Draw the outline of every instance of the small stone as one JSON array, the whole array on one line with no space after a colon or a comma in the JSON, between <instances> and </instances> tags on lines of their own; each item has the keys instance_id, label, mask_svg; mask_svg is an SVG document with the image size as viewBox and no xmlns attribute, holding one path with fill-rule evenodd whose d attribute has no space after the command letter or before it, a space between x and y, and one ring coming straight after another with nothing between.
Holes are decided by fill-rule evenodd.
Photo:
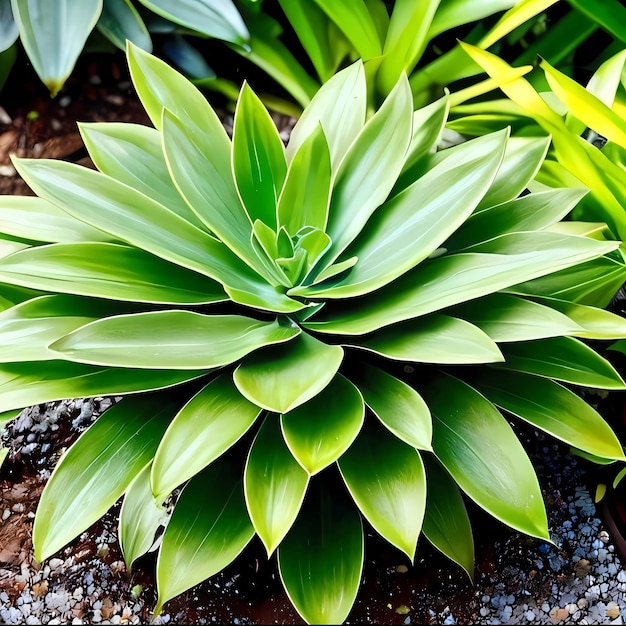
<instances>
[{"instance_id":1,"label":"small stone","mask_svg":"<svg viewBox=\"0 0 626 626\"><path fill-rule=\"evenodd\" d=\"M535 612L529 609L524 614L525 619L530 622L534 620L535 620L536 617Z\"/></svg>"},{"instance_id":2,"label":"small stone","mask_svg":"<svg viewBox=\"0 0 626 626\"><path fill-rule=\"evenodd\" d=\"M395 609L395 613L402 615L406 615L406 614L410 613L410 609L408 606L404 605L400 605Z\"/></svg>"},{"instance_id":3,"label":"small stone","mask_svg":"<svg viewBox=\"0 0 626 626\"><path fill-rule=\"evenodd\" d=\"M579 608L580 609L585 609L588 605L589 604L586 598L582 598L578 600L577 605Z\"/></svg>"},{"instance_id":4,"label":"small stone","mask_svg":"<svg viewBox=\"0 0 626 626\"><path fill-rule=\"evenodd\" d=\"M553 623L553 624L557 624L563 621L568 618L570 614L568 610L564 608L554 607L549 613L549 615Z\"/></svg>"},{"instance_id":5,"label":"small stone","mask_svg":"<svg viewBox=\"0 0 626 626\"><path fill-rule=\"evenodd\" d=\"M565 609L569 612L570 615L574 613L578 610L578 608L577 604L573 603L572 603L565 605Z\"/></svg>"},{"instance_id":6,"label":"small stone","mask_svg":"<svg viewBox=\"0 0 626 626\"><path fill-rule=\"evenodd\" d=\"M11 515L11 511L8 509L3 510L2 521L6 521L9 517Z\"/></svg>"},{"instance_id":7,"label":"small stone","mask_svg":"<svg viewBox=\"0 0 626 626\"><path fill-rule=\"evenodd\" d=\"M617 618L620 614L620 609L616 602L613 601L608 603L606 609L606 613L607 617L613 619Z\"/></svg>"},{"instance_id":8,"label":"small stone","mask_svg":"<svg viewBox=\"0 0 626 626\"><path fill-rule=\"evenodd\" d=\"M105 559L107 556L109 552L109 547L107 543L102 543L97 546L96 556L101 559Z\"/></svg>"},{"instance_id":9,"label":"small stone","mask_svg":"<svg viewBox=\"0 0 626 626\"><path fill-rule=\"evenodd\" d=\"M488 607L481 607L480 611L480 615L483 617L487 617L490 613L490 611Z\"/></svg>"},{"instance_id":10,"label":"small stone","mask_svg":"<svg viewBox=\"0 0 626 626\"><path fill-rule=\"evenodd\" d=\"M63 560L58 558L53 558L49 560L49 565L52 571L53 570L60 569L63 565Z\"/></svg>"},{"instance_id":11,"label":"small stone","mask_svg":"<svg viewBox=\"0 0 626 626\"><path fill-rule=\"evenodd\" d=\"M618 582L622 583L626 583L626 571L622 570L617 574L617 578Z\"/></svg>"},{"instance_id":12,"label":"small stone","mask_svg":"<svg viewBox=\"0 0 626 626\"><path fill-rule=\"evenodd\" d=\"M48 592L49 585L48 580L43 579L43 581L33 584L32 589L32 593L35 598L44 597Z\"/></svg>"}]
</instances>

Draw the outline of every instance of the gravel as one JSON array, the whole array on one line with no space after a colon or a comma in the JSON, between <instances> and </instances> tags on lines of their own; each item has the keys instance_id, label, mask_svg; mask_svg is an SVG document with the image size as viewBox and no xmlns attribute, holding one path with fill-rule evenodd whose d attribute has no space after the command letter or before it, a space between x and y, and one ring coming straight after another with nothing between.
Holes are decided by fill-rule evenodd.
<instances>
[{"instance_id":1,"label":"gravel","mask_svg":"<svg viewBox=\"0 0 626 626\"><path fill-rule=\"evenodd\" d=\"M585 463L567 453L566 447L548 441L535 458L547 503L553 545L512 533L492 544L496 567L479 566L475 587L468 586L471 600L462 608L452 586L447 597L434 598L420 589L413 590L411 601L390 611L390 623L415 624L419 605L431 623L524 624L623 624L626 617L626 575L610 537L596 513L596 507L585 484ZM30 528L38 495L22 488L18 479L13 486L3 487L0 533L0 624L138 624L150 621L155 592L136 574L127 573L117 542L114 513L53 558L39 565L34 561L29 542L11 543L19 528ZM98 398L51 403L27 409L4 429L2 444L10 448L9 465L19 462L29 468L20 479L31 489L45 482L61 451L116 399ZM240 594L237 585L225 585L223 580L203 584L215 586L226 598ZM165 612L154 620L154 624L180 623L182 616ZM197 624L217 621L207 612L198 612ZM408 567L398 564L393 575L407 575ZM233 615L233 623L250 623L248 619Z\"/></svg>"}]
</instances>

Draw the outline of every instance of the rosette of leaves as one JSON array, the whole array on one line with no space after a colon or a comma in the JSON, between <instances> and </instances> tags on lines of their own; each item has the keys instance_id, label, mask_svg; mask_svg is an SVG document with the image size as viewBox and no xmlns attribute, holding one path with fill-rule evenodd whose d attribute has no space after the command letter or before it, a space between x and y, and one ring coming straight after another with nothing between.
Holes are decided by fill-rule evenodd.
<instances>
[{"instance_id":1,"label":"rosette of leaves","mask_svg":"<svg viewBox=\"0 0 626 626\"><path fill-rule=\"evenodd\" d=\"M155 128L117 123L82 125L81 131L98 172L62 161L14 159L16 167L39 197L6 197L2 200L0 282L5 310L0 317L0 411L67 397L125 395L99 418L62 457L41 497L34 526L36 559L48 558L87 528L123 496L119 537L128 564L150 549L171 493L176 504L160 544L157 566L158 612L166 601L224 568L258 535L270 555L277 551L278 567L288 596L304 619L314 623L342 622L348 614L358 591L364 556L364 521L413 560L420 533L472 575L472 533L462 493L511 528L547 540L546 514L534 468L508 421L510 414L606 462L625 457L610 427L569 385L624 390L625 384L611 364L580 340L626 337L624 320L605 311L548 295L524 295L536 281L568 269L574 272L577 265L612 253L618 243L560 232L559 221L585 193L570 189L523 193L545 156L547 139L511 138L503 130L436 153L437 139L448 115L446 98L414 113L408 80L403 75L379 109L367 119L365 72L359 61L327 81L295 126L286 150L266 109L247 85L242 88L235 115L232 141L202 95L182 76L151 55L131 46L128 55L134 84Z\"/></svg>"}]
</instances>

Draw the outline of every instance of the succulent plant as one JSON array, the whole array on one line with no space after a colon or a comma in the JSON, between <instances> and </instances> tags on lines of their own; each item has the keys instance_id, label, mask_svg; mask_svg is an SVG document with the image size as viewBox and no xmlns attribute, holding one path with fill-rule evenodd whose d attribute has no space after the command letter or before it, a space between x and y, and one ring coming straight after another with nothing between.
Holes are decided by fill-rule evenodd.
<instances>
[{"instance_id":1,"label":"succulent plant","mask_svg":"<svg viewBox=\"0 0 626 626\"><path fill-rule=\"evenodd\" d=\"M34 525L36 559L49 558L100 517L123 495L119 539L128 565L151 547L167 501L175 504L160 546L157 565L158 613L166 601L226 567L257 534L270 555L276 552L282 582L297 611L309 622L332 623L346 619L358 591L364 556L363 520L413 560L420 533L472 575L474 543L462 493L505 524L542 540L550 535L534 468L509 423L511 414L593 456L609 461L625 457L610 427L569 385L624 389L624 382L609 362L580 340L626 337L625 321L567 296L581 281L575 269L616 254L618 242L563 233L559 221L586 193L578 188L526 193L527 186L545 158L546 138L510 138L506 129L437 152L438 138L447 117L447 97L415 112L404 74L379 109L367 118L366 72L358 61L325 83L298 120L286 149L265 107L245 83L237 104L232 142L212 108L189 82L157 58L130 45L128 58L135 88L155 128L119 123L81 124L81 132L98 172L62 161L14 159L15 166L38 196L2 198L0 278L0 408L8 417L24 406L68 397L122 395L64 454L42 493Z\"/></svg>"}]
</instances>

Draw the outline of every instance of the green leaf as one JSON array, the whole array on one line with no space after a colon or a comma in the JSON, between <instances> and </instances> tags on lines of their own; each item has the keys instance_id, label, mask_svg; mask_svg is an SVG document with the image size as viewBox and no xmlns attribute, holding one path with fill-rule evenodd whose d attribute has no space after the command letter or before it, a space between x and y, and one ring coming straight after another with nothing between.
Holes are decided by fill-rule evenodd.
<instances>
[{"instance_id":1,"label":"green leaf","mask_svg":"<svg viewBox=\"0 0 626 626\"><path fill-rule=\"evenodd\" d=\"M0 448L0 468L1 468L8 455L10 451L10 448L6 447L2 447L4 448Z\"/></svg>"},{"instance_id":2,"label":"green leaf","mask_svg":"<svg viewBox=\"0 0 626 626\"><path fill-rule=\"evenodd\" d=\"M470 322L481 329L495 342L503 342L526 341L564 335L576 335L582 330L580 326L567 316L549 307L511 295L503 294L494 294L461 305L448 312Z\"/></svg>"},{"instance_id":3,"label":"green leaf","mask_svg":"<svg viewBox=\"0 0 626 626\"><path fill-rule=\"evenodd\" d=\"M153 199L194 225L204 227L203 223L190 208L178 191L170 176L163 151L161 134L155 129L137 124L109 122L105 123L81 123L79 127L83 140L93 162L101 172L131 187Z\"/></svg>"},{"instance_id":4,"label":"green leaf","mask_svg":"<svg viewBox=\"0 0 626 626\"><path fill-rule=\"evenodd\" d=\"M169 304L205 304L227 300L221 285L204 276L170 263L136 248L106 243L67 243L29 248L0 260L0 281L37 289L117 300Z\"/></svg>"},{"instance_id":5,"label":"green leaf","mask_svg":"<svg viewBox=\"0 0 626 626\"><path fill-rule=\"evenodd\" d=\"M434 417L433 447L436 455L465 493L484 509L498 519L515 529L538 538L549 539L546 514L539 485L532 465L520 443L508 423L491 403L466 383L447 375L441 375L424 386L423 393Z\"/></svg>"},{"instance_id":6,"label":"green leaf","mask_svg":"<svg viewBox=\"0 0 626 626\"><path fill-rule=\"evenodd\" d=\"M263 542L269 557L279 545L293 524L301 508L309 481L309 475L297 462L285 444L277 417L271 414L265 420L249 452L244 474L244 489L248 511L256 532Z\"/></svg>"},{"instance_id":7,"label":"green leaf","mask_svg":"<svg viewBox=\"0 0 626 626\"><path fill-rule=\"evenodd\" d=\"M569 302L552 298L540 298L539 301L565 315L571 319L583 329L572 334L577 337L581 338L601 340L612 339L619 339L626 336L626 321L622 316L594 307Z\"/></svg>"},{"instance_id":8,"label":"green leaf","mask_svg":"<svg viewBox=\"0 0 626 626\"><path fill-rule=\"evenodd\" d=\"M284 227L292 236L302 228L307 225L324 231L327 221L330 196L331 167L328 143L320 124L301 144L290 162L284 184L278 200L277 214L279 227Z\"/></svg>"},{"instance_id":9,"label":"green leaf","mask_svg":"<svg viewBox=\"0 0 626 626\"><path fill-rule=\"evenodd\" d=\"M441 552L462 567L468 574L470 579L474 580L474 545L470 520L460 491L448 472L443 468L437 460L428 456L425 460L427 481L427 493L426 510L422 530L427 539Z\"/></svg>"},{"instance_id":10,"label":"green leaf","mask_svg":"<svg viewBox=\"0 0 626 626\"><path fill-rule=\"evenodd\" d=\"M442 0L430 25L428 40L429 40L442 33L458 26L481 20L503 10L507 10L519 3L519 0Z\"/></svg>"},{"instance_id":11,"label":"green leaf","mask_svg":"<svg viewBox=\"0 0 626 626\"><path fill-rule=\"evenodd\" d=\"M348 449L358 434L363 423L365 406L363 398L357 388L341 375L337 375L327 387L310 401L281 416L281 425L286 443L295 458L310 475L316 474L335 461Z\"/></svg>"},{"instance_id":12,"label":"green leaf","mask_svg":"<svg viewBox=\"0 0 626 626\"><path fill-rule=\"evenodd\" d=\"M194 371L140 370L96 367L58 360L44 363L34 362L0 364L0 413L56 400L101 396L111 396L162 389L183 383L205 375L207 371Z\"/></svg>"},{"instance_id":13,"label":"green leaf","mask_svg":"<svg viewBox=\"0 0 626 626\"><path fill-rule=\"evenodd\" d=\"M163 393L157 395L126 398L110 408L91 425L62 457L44 488L38 507L33 529L33 540L36 558L39 562L52 555L105 514L126 490L132 481L152 458L161 437L175 411L175 406Z\"/></svg>"},{"instance_id":14,"label":"green leaf","mask_svg":"<svg viewBox=\"0 0 626 626\"><path fill-rule=\"evenodd\" d=\"M30 196L15 196L3 195L0 200L1 207L0 214L0 232L19 238L36 241L56 243L93 242L108 242L112 240L111 236L71 216L61 208L41 198Z\"/></svg>"},{"instance_id":15,"label":"green leaf","mask_svg":"<svg viewBox=\"0 0 626 626\"><path fill-rule=\"evenodd\" d=\"M556 337L528 342L509 344L501 346L506 362L499 366L503 368L558 380L579 385L604 389L626 389L626 385L619 374L608 361L580 341L571 337Z\"/></svg>"},{"instance_id":16,"label":"green leaf","mask_svg":"<svg viewBox=\"0 0 626 626\"><path fill-rule=\"evenodd\" d=\"M397 437L409 445L422 450L431 450L432 424L429 408L416 390L383 370L363 363L359 370L351 374L351 377L362 394L367 405L383 424L387 428Z\"/></svg>"},{"instance_id":17,"label":"green leaf","mask_svg":"<svg viewBox=\"0 0 626 626\"><path fill-rule=\"evenodd\" d=\"M135 478L128 488L123 501L119 516L119 526L118 530L119 540L127 569L130 570L134 561L147 552L154 543L157 530L159 526L164 525L167 518L167 514L165 508L156 502L150 488L150 479L151 461L143 469Z\"/></svg>"},{"instance_id":18,"label":"green leaf","mask_svg":"<svg viewBox=\"0 0 626 626\"><path fill-rule=\"evenodd\" d=\"M271 228L276 229L276 209L278 200L285 178L287 170L283 144L276 127L266 108L247 83L244 83L238 101L234 117L233 132L232 165L236 184L242 201L252 222L258 219Z\"/></svg>"},{"instance_id":19,"label":"green leaf","mask_svg":"<svg viewBox=\"0 0 626 626\"><path fill-rule=\"evenodd\" d=\"M89 34L94 27L102 11L103 4L102 0L23 0L11 0L13 14L19 29L21 41L35 70L40 78L49 89L52 97L56 96L72 71Z\"/></svg>"},{"instance_id":20,"label":"green leaf","mask_svg":"<svg viewBox=\"0 0 626 626\"><path fill-rule=\"evenodd\" d=\"M360 0L355 2L338 2L331 0L314 0L343 32L357 51L359 56L366 60L379 56L382 52L382 47L375 24L364 2Z\"/></svg>"},{"instance_id":21,"label":"green leaf","mask_svg":"<svg viewBox=\"0 0 626 626\"><path fill-rule=\"evenodd\" d=\"M333 243L325 265L332 263L360 232L371 215L386 199L401 171L412 134L412 99L406 76L399 81L378 111L368 122L348 149L339 169L332 192L328 223L326 231ZM325 130L327 138L329 133Z\"/></svg>"},{"instance_id":22,"label":"green leaf","mask_svg":"<svg viewBox=\"0 0 626 626\"><path fill-rule=\"evenodd\" d=\"M148 52L152 52L152 43L149 32L138 12L129 0L105 0L103 4L103 10L97 25L98 30L103 34L116 46L125 52L127 39L137 46Z\"/></svg>"},{"instance_id":23,"label":"green leaf","mask_svg":"<svg viewBox=\"0 0 626 626\"><path fill-rule=\"evenodd\" d=\"M421 457L414 448L401 441L375 421L372 425L366 425L354 442L338 461L339 468L346 485L361 512L379 534L407 555L413 563L426 505L426 478Z\"/></svg>"},{"instance_id":24,"label":"green leaf","mask_svg":"<svg viewBox=\"0 0 626 626\"><path fill-rule=\"evenodd\" d=\"M179 412L169 426L157 450L151 472L151 484L155 499L162 503L174 489L198 473L220 456L243 436L255 422L261 410L244 399L233 384L230 373L225 373L214 379L193 397Z\"/></svg>"},{"instance_id":25,"label":"green leaf","mask_svg":"<svg viewBox=\"0 0 626 626\"><path fill-rule=\"evenodd\" d=\"M329 148L333 175L335 175L347 151L363 128L366 114L367 94L365 74L362 62L357 61L335 75L319 89L298 120L291 133L286 150L287 161L291 162L302 144L316 129L321 123Z\"/></svg>"},{"instance_id":26,"label":"green leaf","mask_svg":"<svg viewBox=\"0 0 626 626\"><path fill-rule=\"evenodd\" d=\"M339 624L345 621L354 603L360 583L364 557L364 536L360 517L353 505L340 501L318 488L308 496L297 520L278 549L278 563L280 576L290 601L308 624Z\"/></svg>"},{"instance_id":27,"label":"green leaf","mask_svg":"<svg viewBox=\"0 0 626 626\"><path fill-rule=\"evenodd\" d=\"M544 160L550 143L550 137L511 137L507 143L502 163L491 187L477 207L477 211L512 200L525 190L529 182L533 179Z\"/></svg>"},{"instance_id":28,"label":"green leaf","mask_svg":"<svg viewBox=\"0 0 626 626\"><path fill-rule=\"evenodd\" d=\"M513 372L499 372L491 370L472 378L472 385L494 404L567 443L595 456L617 460L626 460L620 443L612 430L599 413L581 398L561 385L550 380L535 376Z\"/></svg>"},{"instance_id":29,"label":"green leaf","mask_svg":"<svg viewBox=\"0 0 626 626\"><path fill-rule=\"evenodd\" d=\"M153 614L158 615L167 601L220 571L235 559L254 536L254 529L247 514L241 477L239 467L225 459L219 459L189 482L177 503L165 533L157 562L157 584L159 597Z\"/></svg>"},{"instance_id":30,"label":"green leaf","mask_svg":"<svg viewBox=\"0 0 626 626\"><path fill-rule=\"evenodd\" d=\"M367 293L389 283L425 259L464 222L487 191L497 171L504 150L507 132L503 131L469 142L451 150L451 155L408 188L380 206L368 222L360 236L346 252L346 256L357 256L359 260L351 272L341 279L311 287L295 289L290 292L305 297L319 295L325 298L353 297Z\"/></svg>"},{"instance_id":31,"label":"green leaf","mask_svg":"<svg viewBox=\"0 0 626 626\"><path fill-rule=\"evenodd\" d=\"M282 326L277 322L263 322L242 316L230 315L207 315L181 310L169 310L116 316L96 321L67 335L49 347L68 360L99 365L153 369L208 369L230 364L256 349L269 344L288 341L300 333L299 327Z\"/></svg>"},{"instance_id":32,"label":"green leaf","mask_svg":"<svg viewBox=\"0 0 626 626\"><path fill-rule=\"evenodd\" d=\"M333 346L325 344L305 333L301 333L291 341L278 346L271 346L247 357L237 368L234 373L234 381L241 394L259 406L278 413L287 413L317 395L331 382L338 370L343 358L343 349L339 346Z\"/></svg>"},{"instance_id":33,"label":"green leaf","mask_svg":"<svg viewBox=\"0 0 626 626\"><path fill-rule=\"evenodd\" d=\"M468 322L441 314L434 314L428 317L397 324L378 331L362 339L351 340L350 345L356 345L395 360L412 362L454 364L489 363L504 360L498 347L485 332Z\"/></svg>"},{"instance_id":34,"label":"green leaf","mask_svg":"<svg viewBox=\"0 0 626 626\"><path fill-rule=\"evenodd\" d=\"M0 53L4 52L10 48L16 41L19 35L18 25L17 25L13 16L10 0L2 0L0 3Z\"/></svg>"},{"instance_id":35,"label":"green leaf","mask_svg":"<svg viewBox=\"0 0 626 626\"><path fill-rule=\"evenodd\" d=\"M580 189L554 189L546 191L533 193L484 209L472 215L448 240L444 246L449 250L456 250L470 246L504 234L518 232L544 229L562 220L578 203L588 191Z\"/></svg>"},{"instance_id":36,"label":"green leaf","mask_svg":"<svg viewBox=\"0 0 626 626\"><path fill-rule=\"evenodd\" d=\"M616 0L568 0L571 5L582 12L589 18L600 25L614 37L618 39L622 42L626 43L626 10L622 4Z\"/></svg>"},{"instance_id":37,"label":"green leaf","mask_svg":"<svg viewBox=\"0 0 626 626\"><path fill-rule=\"evenodd\" d=\"M248 38L248 31L234 3L230 0L160 0L138 0L145 6L159 15L178 24L199 32L209 37L213 37L237 44L245 44Z\"/></svg>"},{"instance_id":38,"label":"green leaf","mask_svg":"<svg viewBox=\"0 0 626 626\"><path fill-rule=\"evenodd\" d=\"M307 321L304 326L318 332L338 334L364 334L399 321L413 318L492 293L520 282L551 273L599 256L615 248L615 243L594 241L581 237L562 235L545 232L533 232L531 237L524 233L502 236L511 238L509 244L518 240L524 245L517 249L503 244L501 252L458 254L437 258L414 269L384 288L349 305L343 301L340 310L326 306L316 321Z\"/></svg>"}]
</instances>

